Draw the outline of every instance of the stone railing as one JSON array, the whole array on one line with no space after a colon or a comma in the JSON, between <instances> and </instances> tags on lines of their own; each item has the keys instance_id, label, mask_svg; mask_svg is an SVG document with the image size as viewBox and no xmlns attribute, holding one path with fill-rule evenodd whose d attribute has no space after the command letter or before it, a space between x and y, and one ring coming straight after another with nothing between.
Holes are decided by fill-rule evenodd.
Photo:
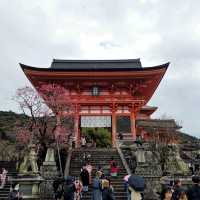
<instances>
[{"instance_id":1,"label":"stone railing","mask_svg":"<svg viewBox=\"0 0 200 200\"><path fill-rule=\"evenodd\" d=\"M127 174L131 174L131 171L124 156L119 146L119 144L117 140L116 143L116 147L119 155L121 159L123 165L127 172Z\"/></svg>"}]
</instances>

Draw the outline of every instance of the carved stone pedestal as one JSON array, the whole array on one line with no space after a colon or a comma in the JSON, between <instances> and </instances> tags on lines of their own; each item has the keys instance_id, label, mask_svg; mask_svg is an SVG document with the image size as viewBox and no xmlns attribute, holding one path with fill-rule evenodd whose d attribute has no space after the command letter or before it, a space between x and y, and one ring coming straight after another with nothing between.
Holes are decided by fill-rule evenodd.
<instances>
[{"instance_id":1,"label":"carved stone pedestal","mask_svg":"<svg viewBox=\"0 0 200 200\"><path fill-rule=\"evenodd\" d=\"M22 176L14 179L9 180L13 183L19 184L19 191L23 193L23 199L40 199L40 185L43 180L42 177L38 176L30 176L24 175L26 176Z\"/></svg>"},{"instance_id":2,"label":"carved stone pedestal","mask_svg":"<svg viewBox=\"0 0 200 200\"><path fill-rule=\"evenodd\" d=\"M47 156L46 154L45 162L43 162L43 166L41 168L41 174L44 180L42 184L41 185L41 198L44 199L53 199L53 182L58 176L58 172L55 160L54 154L54 150L53 148L49 148L47 151Z\"/></svg>"}]
</instances>

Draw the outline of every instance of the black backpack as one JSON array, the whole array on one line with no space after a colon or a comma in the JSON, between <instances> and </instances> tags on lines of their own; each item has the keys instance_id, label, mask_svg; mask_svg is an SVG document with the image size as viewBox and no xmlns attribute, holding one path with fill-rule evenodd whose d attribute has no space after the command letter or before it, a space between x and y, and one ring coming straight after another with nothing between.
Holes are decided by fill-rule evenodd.
<instances>
[{"instance_id":1,"label":"black backpack","mask_svg":"<svg viewBox=\"0 0 200 200\"><path fill-rule=\"evenodd\" d=\"M200 200L200 187L195 187L193 191L193 199L196 200Z\"/></svg>"},{"instance_id":2,"label":"black backpack","mask_svg":"<svg viewBox=\"0 0 200 200\"><path fill-rule=\"evenodd\" d=\"M115 198L113 190L110 188L105 188L103 191L102 195L103 199L104 200L115 200Z\"/></svg>"},{"instance_id":3,"label":"black backpack","mask_svg":"<svg viewBox=\"0 0 200 200\"><path fill-rule=\"evenodd\" d=\"M65 199L69 199L70 200L74 198L75 187L74 184L65 185L67 184L65 184L63 188L63 195Z\"/></svg>"},{"instance_id":4,"label":"black backpack","mask_svg":"<svg viewBox=\"0 0 200 200\"><path fill-rule=\"evenodd\" d=\"M189 190L187 196L188 194L188 200L200 200L200 187L198 186L194 186L190 189Z\"/></svg>"}]
</instances>

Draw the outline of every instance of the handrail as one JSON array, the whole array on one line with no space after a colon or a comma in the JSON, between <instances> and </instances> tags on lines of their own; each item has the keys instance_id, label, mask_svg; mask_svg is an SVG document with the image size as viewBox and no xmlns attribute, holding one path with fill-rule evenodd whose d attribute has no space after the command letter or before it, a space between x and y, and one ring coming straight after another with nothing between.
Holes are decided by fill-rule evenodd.
<instances>
[{"instance_id":1,"label":"handrail","mask_svg":"<svg viewBox=\"0 0 200 200\"><path fill-rule=\"evenodd\" d=\"M127 174L131 175L132 174L127 162L126 159L125 159L123 154L119 146L119 144L117 140L116 141L116 147L119 155L121 159L122 163L126 170Z\"/></svg>"},{"instance_id":2,"label":"handrail","mask_svg":"<svg viewBox=\"0 0 200 200\"><path fill-rule=\"evenodd\" d=\"M65 177L69 175L70 164L71 160L72 152L72 143L71 145L72 141L71 142L70 140L69 145L70 143L67 157L65 168L64 175Z\"/></svg>"}]
</instances>

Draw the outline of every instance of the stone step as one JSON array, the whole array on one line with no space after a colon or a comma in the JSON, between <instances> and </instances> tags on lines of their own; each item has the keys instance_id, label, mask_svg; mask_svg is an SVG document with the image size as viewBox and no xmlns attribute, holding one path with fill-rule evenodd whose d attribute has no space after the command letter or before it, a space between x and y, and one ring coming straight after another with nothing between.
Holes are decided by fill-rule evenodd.
<instances>
[{"instance_id":1,"label":"stone step","mask_svg":"<svg viewBox=\"0 0 200 200\"><path fill-rule=\"evenodd\" d=\"M109 166L111 158L112 157L115 159L118 164L120 171L117 177L109 177L113 186L114 187L116 200L123 200L127 199L126 196L126 192L124 191L123 178L127 173L123 166L122 162L120 158L116 149L81 149L77 150L76 148L76 150L72 152L71 162L70 169L70 175L78 177L80 173L80 170L83 164L82 160L84 153L85 155L90 154L89 160L93 167L94 166L92 175L94 178L97 167L95 166L101 165L102 167L107 166ZM83 200L91 200L92 191L91 188L88 192L83 194ZM109 172L109 168L104 170Z\"/></svg>"},{"instance_id":2,"label":"stone step","mask_svg":"<svg viewBox=\"0 0 200 200\"><path fill-rule=\"evenodd\" d=\"M0 161L0 166L1 168L5 168L8 171L7 176L7 177L9 181L9 177L12 177L17 175L16 168L15 169L16 165L16 162L10 161ZM8 197L10 190L10 186L11 186L9 182L6 182L6 186L5 184L4 188L0 189L0 199L3 200L7 200L8 198Z\"/></svg>"},{"instance_id":3,"label":"stone step","mask_svg":"<svg viewBox=\"0 0 200 200\"><path fill-rule=\"evenodd\" d=\"M97 160L99 158L103 158L108 160L112 158L110 157L116 158L114 159L118 159L118 156L113 156L112 154L108 155L97 155L99 154L96 155L90 154L91 157L88 158L94 158L92 159ZM77 156L74 158L78 159L76 158L82 158L83 159L84 158L83 155L79 154L75 154L72 156Z\"/></svg>"},{"instance_id":4,"label":"stone step","mask_svg":"<svg viewBox=\"0 0 200 200\"><path fill-rule=\"evenodd\" d=\"M116 179L123 177L125 177L123 176L127 174L126 171L121 171L119 172L117 177L113 177ZM79 175L81 172L82 171L78 170L73 171L75 170L70 170L70 174L71 173ZM97 171L92 171L92 175L95 176L96 172ZM109 175L110 173L106 171L104 171L105 175Z\"/></svg>"}]
</instances>

